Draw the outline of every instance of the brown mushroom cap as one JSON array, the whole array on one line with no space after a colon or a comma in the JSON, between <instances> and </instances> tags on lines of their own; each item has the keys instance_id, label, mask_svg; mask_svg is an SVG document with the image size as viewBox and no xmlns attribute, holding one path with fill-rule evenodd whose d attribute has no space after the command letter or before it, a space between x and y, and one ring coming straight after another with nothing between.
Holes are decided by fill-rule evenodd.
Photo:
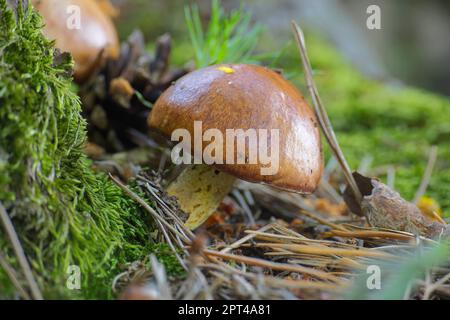
<instances>
[{"instance_id":1,"label":"brown mushroom cap","mask_svg":"<svg viewBox=\"0 0 450 320\"><path fill-rule=\"evenodd\" d=\"M166 90L156 102L148 119L148 125L169 137L175 129L182 128L187 129L193 138L194 132L194 121L202 121L202 131L212 128L218 129L225 135L225 129L279 129L279 171L274 175L262 175L260 171L262 164L215 164L216 168L244 180L265 183L281 189L303 193L308 193L314 191L321 177L323 164L319 129L315 114L298 90L278 73L261 66L240 64L232 65L226 64L207 67L187 74ZM203 148L210 143L205 142Z\"/></svg>"},{"instance_id":2,"label":"brown mushroom cap","mask_svg":"<svg viewBox=\"0 0 450 320\"><path fill-rule=\"evenodd\" d=\"M103 12L101 8L96 1L90 0L32 0L34 6L44 18L45 22L44 34L50 39L56 40L56 47L64 51L71 53L75 62L75 77L78 81L82 81L88 77L91 72L102 49L105 49L105 56L113 58L117 57L119 53L119 42L116 30L109 16ZM71 15L67 10L70 5L74 5L80 7L80 17L81 29L68 29L67 22Z\"/></svg>"}]
</instances>

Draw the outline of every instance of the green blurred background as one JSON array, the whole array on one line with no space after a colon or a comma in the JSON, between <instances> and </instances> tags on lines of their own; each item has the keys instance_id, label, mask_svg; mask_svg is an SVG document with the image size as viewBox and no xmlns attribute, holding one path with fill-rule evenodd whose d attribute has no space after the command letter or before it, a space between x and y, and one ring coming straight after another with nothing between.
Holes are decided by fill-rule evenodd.
<instances>
[{"instance_id":1,"label":"green blurred background","mask_svg":"<svg viewBox=\"0 0 450 320\"><path fill-rule=\"evenodd\" d=\"M221 5L228 11L243 6L244 10L251 12L255 21L261 23L267 30L259 49L274 50L291 39L289 21L294 19L318 32L335 46L359 69L370 76L380 78L394 78L407 84L414 85L445 94L450 96L450 65L448 61L450 54L450 40L448 36L450 28L450 2L445 0L284 0L278 1L260 0L224 0ZM147 40L151 41L163 33L170 32L179 44L188 39L184 21L183 5L194 3L198 5L204 18L208 18L210 7L210 0L191 1L175 0L111 0L121 8L121 17L117 20L121 38L126 37L137 25L145 33ZM372 4L378 5L381 10L382 30L368 30L366 26L367 7Z\"/></svg>"}]
</instances>

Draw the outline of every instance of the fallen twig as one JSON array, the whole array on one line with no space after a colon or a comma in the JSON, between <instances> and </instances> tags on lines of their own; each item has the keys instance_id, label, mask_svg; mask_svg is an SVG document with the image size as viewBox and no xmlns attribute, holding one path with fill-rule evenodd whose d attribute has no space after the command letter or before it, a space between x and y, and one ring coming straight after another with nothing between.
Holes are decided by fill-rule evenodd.
<instances>
[{"instance_id":1,"label":"fallen twig","mask_svg":"<svg viewBox=\"0 0 450 320\"><path fill-rule=\"evenodd\" d=\"M17 277L15 270L9 264L3 256L4 255L0 254L0 266L3 268L20 295L26 300L30 300L30 296L29 295L23 287Z\"/></svg>"},{"instance_id":2,"label":"fallen twig","mask_svg":"<svg viewBox=\"0 0 450 320\"><path fill-rule=\"evenodd\" d=\"M328 280L338 283L342 282L342 280L326 272L315 269L305 267L297 265L293 265L281 263L278 263L261 259L231 254L227 254L216 251L210 250L204 250L204 253L207 255L219 257L223 259L232 260L242 262L251 265L268 268L274 270L295 272L303 274L307 274L321 279Z\"/></svg>"},{"instance_id":3,"label":"fallen twig","mask_svg":"<svg viewBox=\"0 0 450 320\"><path fill-rule=\"evenodd\" d=\"M437 155L438 147L436 146L432 146L430 150L427 166L418 189L414 197L413 202L413 203L417 204L422 196L424 195L429 183L435 163L437 159Z\"/></svg>"},{"instance_id":4,"label":"fallen twig","mask_svg":"<svg viewBox=\"0 0 450 320\"><path fill-rule=\"evenodd\" d=\"M257 235L255 232L254 234L250 234L240 239L224 248L219 252L224 253L226 253L230 251L239 247L239 246L255 237ZM272 224L269 224L265 226L257 230L257 231L262 232L269 230L272 226Z\"/></svg>"},{"instance_id":5,"label":"fallen twig","mask_svg":"<svg viewBox=\"0 0 450 320\"><path fill-rule=\"evenodd\" d=\"M38 286L26 257L23 249L19 239L12 223L6 211L0 201L0 219L2 223L7 234L16 256L24 274L30 289L33 299L38 300L43 300L43 297Z\"/></svg>"},{"instance_id":6,"label":"fallen twig","mask_svg":"<svg viewBox=\"0 0 450 320\"><path fill-rule=\"evenodd\" d=\"M334 155L338 161L342 169L344 175L356 198L359 202L362 200L362 196L357 185L355 180L352 175L350 168L340 147L325 108L318 93L318 91L313 79L312 68L309 61L303 33L300 27L292 20L292 24L297 44L302 60L307 86L310 92L315 112L326 139Z\"/></svg>"},{"instance_id":7,"label":"fallen twig","mask_svg":"<svg viewBox=\"0 0 450 320\"><path fill-rule=\"evenodd\" d=\"M351 257L367 257L388 258L392 258L393 256L384 252L366 249L350 249L336 248L324 246L315 246L307 245L291 244L269 243L259 243L254 245L257 247L262 247L279 248L291 251L297 253L305 254L324 255L333 255Z\"/></svg>"}]
</instances>

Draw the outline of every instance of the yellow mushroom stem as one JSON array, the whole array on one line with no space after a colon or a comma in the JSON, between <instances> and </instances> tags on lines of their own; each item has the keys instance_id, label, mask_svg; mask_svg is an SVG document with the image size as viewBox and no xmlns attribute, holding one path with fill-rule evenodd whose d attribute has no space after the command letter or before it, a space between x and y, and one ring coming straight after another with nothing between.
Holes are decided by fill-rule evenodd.
<instances>
[{"instance_id":1,"label":"yellow mushroom stem","mask_svg":"<svg viewBox=\"0 0 450 320\"><path fill-rule=\"evenodd\" d=\"M182 210L189 214L189 218L184 224L189 228L193 230L206 221L216 210L225 196L229 193L232 188L236 178L226 173L218 171L214 167L205 165L192 165L185 169L167 188L167 193L171 196L175 196Z\"/></svg>"}]
</instances>

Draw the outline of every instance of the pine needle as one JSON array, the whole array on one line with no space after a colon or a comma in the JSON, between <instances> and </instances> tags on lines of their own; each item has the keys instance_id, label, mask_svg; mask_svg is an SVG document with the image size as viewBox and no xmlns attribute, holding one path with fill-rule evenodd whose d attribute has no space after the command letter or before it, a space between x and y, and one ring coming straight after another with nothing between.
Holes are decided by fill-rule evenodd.
<instances>
[{"instance_id":1,"label":"pine needle","mask_svg":"<svg viewBox=\"0 0 450 320\"><path fill-rule=\"evenodd\" d=\"M312 68L307 53L303 31L301 29L293 20L292 24L297 44L302 60L307 86L310 92L315 112L322 130L328 143L340 166L346 179L354 194L357 201L361 203L362 197L361 193L351 172L350 168L340 147L325 108L321 100L313 78Z\"/></svg>"},{"instance_id":2,"label":"pine needle","mask_svg":"<svg viewBox=\"0 0 450 320\"><path fill-rule=\"evenodd\" d=\"M0 219L7 234L16 256L21 267L23 271L25 277L28 283L33 299L38 300L43 300L43 297L38 286L26 257L23 249L19 239L12 223L5 209L0 202Z\"/></svg>"},{"instance_id":3,"label":"pine needle","mask_svg":"<svg viewBox=\"0 0 450 320\"><path fill-rule=\"evenodd\" d=\"M429 183L433 170L435 163L437 159L437 155L438 147L436 146L432 146L430 151L426 169L421 181L420 185L414 197L413 203L417 204L422 196L424 195Z\"/></svg>"},{"instance_id":4,"label":"pine needle","mask_svg":"<svg viewBox=\"0 0 450 320\"><path fill-rule=\"evenodd\" d=\"M322 271L297 265L293 265L282 263L278 263L261 259L239 255L227 254L212 250L204 250L204 253L208 256L213 256L228 260L232 260L245 263L251 265L268 268L275 270L295 272L306 274L316 277L321 279L328 280L338 283L342 282L342 280L334 276L329 273Z\"/></svg>"},{"instance_id":5,"label":"pine needle","mask_svg":"<svg viewBox=\"0 0 450 320\"><path fill-rule=\"evenodd\" d=\"M4 270L16 289L22 298L26 300L30 300L31 299L29 295L23 287L18 279L17 275L15 271L11 265L5 259L1 253L0 255L0 265Z\"/></svg>"}]
</instances>

